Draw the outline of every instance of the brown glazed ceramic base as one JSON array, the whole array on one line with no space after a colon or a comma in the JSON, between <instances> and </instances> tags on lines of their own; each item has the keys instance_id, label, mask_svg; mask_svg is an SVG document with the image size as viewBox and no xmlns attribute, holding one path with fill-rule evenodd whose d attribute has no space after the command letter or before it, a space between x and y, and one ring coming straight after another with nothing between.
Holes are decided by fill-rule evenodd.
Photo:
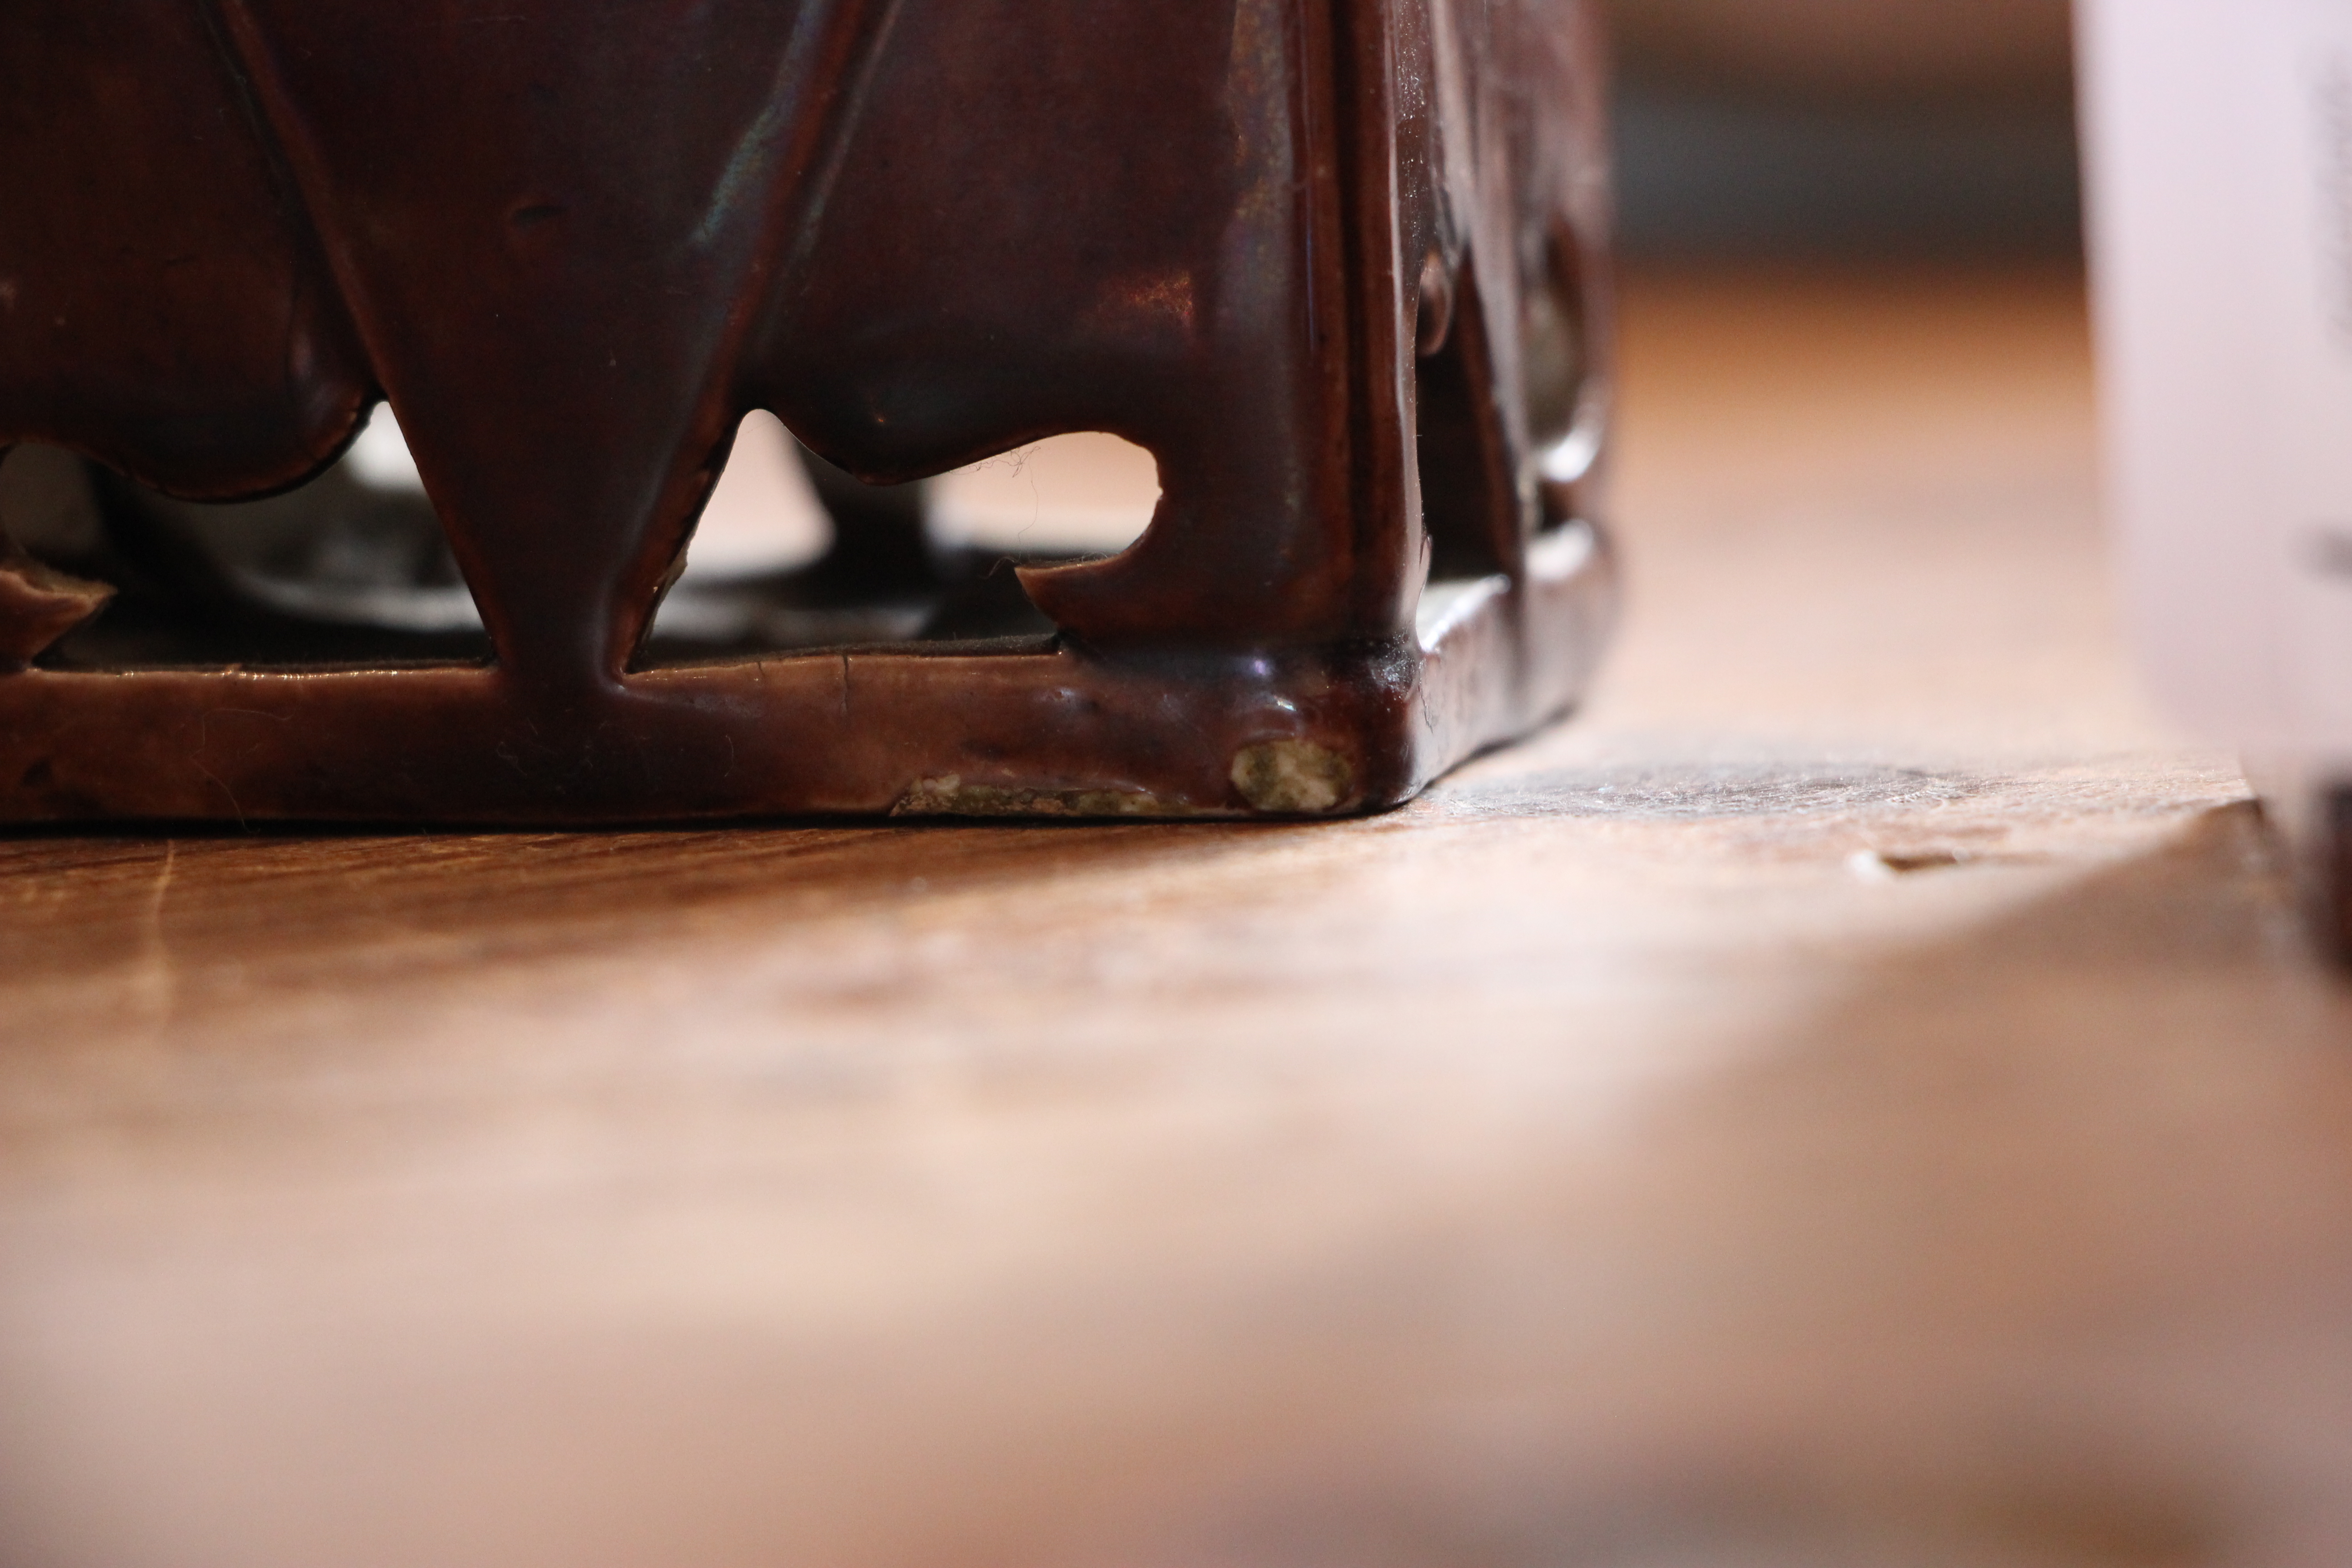
<instances>
[{"instance_id":1,"label":"brown glazed ceramic base","mask_svg":"<svg viewBox=\"0 0 2352 1568\"><path fill-rule=\"evenodd\" d=\"M1462 758L1563 711L1584 691L1612 616L1611 556L1593 515L1608 404L1607 202L1600 40L1584 0L722 0L691 9L458 0L24 0L1 11L0 440L62 447L163 496L206 503L286 491L332 466L379 400L394 407L488 637L488 661L351 654L333 636L264 668L153 654L95 660L68 635L121 591L166 618L205 573L149 552L139 582L0 548L0 820L183 819L593 823L822 813L1060 816L1321 815L1391 806ZM1019 584L1052 633L982 641L730 650L690 661L646 638L743 415L768 407L852 487L900 485L1064 432L1108 431L1155 455L1163 499L1141 540L1106 560L1024 563ZM872 595L859 517L835 507L840 543L808 582Z\"/></svg>"},{"instance_id":2,"label":"brown glazed ceramic base","mask_svg":"<svg viewBox=\"0 0 2352 1568\"><path fill-rule=\"evenodd\" d=\"M1457 762L1570 708L1589 680L1612 616L1612 568L1593 535L1571 527L1518 590L1498 577L1467 587L1455 612L1408 644L1273 656L1094 655L1069 646L824 652L647 670L564 710L513 693L494 668L310 673L198 670L121 674L35 670L0 684L0 816L19 821L123 818L587 823L824 813L1054 817L1315 816L1394 806Z\"/></svg>"}]
</instances>

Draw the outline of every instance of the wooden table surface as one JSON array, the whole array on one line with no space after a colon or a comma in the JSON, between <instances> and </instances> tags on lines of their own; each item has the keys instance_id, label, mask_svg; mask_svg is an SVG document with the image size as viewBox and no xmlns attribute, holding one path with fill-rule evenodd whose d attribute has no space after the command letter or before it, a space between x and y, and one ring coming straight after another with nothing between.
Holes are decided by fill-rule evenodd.
<instances>
[{"instance_id":1,"label":"wooden table surface","mask_svg":"<svg viewBox=\"0 0 2352 1568\"><path fill-rule=\"evenodd\" d=\"M1630 293L1619 498L1633 594L1622 648L1591 711L1381 819L1332 826L863 826L572 835L0 839L0 1563L10 1568L1055 1568L2340 1563L2352 1560L2352 1000L2305 948L2236 769L2153 719L2121 656L2095 528L2088 374L2077 283L2028 274L1640 279Z\"/></svg>"}]
</instances>

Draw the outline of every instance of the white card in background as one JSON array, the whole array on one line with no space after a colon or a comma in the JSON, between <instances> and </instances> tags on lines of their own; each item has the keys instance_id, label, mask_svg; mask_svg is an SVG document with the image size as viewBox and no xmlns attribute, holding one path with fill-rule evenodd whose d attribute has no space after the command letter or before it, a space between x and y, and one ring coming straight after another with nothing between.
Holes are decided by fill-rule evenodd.
<instances>
[{"instance_id":1,"label":"white card in background","mask_svg":"<svg viewBox=\"0 0 2352 1568\"><path fill-rule=\"evenodd\" d=\"M2078 15L2092 259L2111 503L2137 642L2159 696L2178 716L2210 738L2259 752L2352 757L2352 0L2079 0Z\"/></svg>"}]
</instances>

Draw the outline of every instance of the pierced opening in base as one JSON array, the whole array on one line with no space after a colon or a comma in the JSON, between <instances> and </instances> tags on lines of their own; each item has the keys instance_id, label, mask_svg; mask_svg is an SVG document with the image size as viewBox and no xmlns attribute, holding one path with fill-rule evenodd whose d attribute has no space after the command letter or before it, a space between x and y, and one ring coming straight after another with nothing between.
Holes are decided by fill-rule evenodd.
<instances>
[{"instance_id":1,"label":"pierced opening in base","mask_svg":"<svg viewBox=\"0 0 2352 1568\"><path fill-rule=\"evenodd\" d=\"M11 541L41 569L117 589L102 611L26 656L46 668L117 670L230 666L324 668L487 662L493 649L395 418L381 405L341 458L310 481L277 496L237 502L194 502L169 497L68 451L30 445L0 453L0 551ZM1143 448L1101 432L1055 436L923 482L868 486L803 448L773 416L758 410L742 420L725 469L697 524L681 574L658 608L640 666L795 650L1051 637L1055 628L1022 592L1013 567L1114 554L1141 535L1160 500L1157 463Z\"/></svg>"}]
</instances>

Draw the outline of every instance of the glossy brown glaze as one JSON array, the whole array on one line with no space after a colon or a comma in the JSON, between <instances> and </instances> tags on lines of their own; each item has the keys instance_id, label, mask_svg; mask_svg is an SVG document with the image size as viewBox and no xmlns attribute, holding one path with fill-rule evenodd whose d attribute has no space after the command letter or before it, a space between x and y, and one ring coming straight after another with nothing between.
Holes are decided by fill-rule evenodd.
<instances>
[{"instance_id":1,"label":"glossy brown glaze","mask_svg":"<svg viewBox=\"0 0 2352 1568\"><path fill-rule=\"evenodd\" d=\"M1318 813L1393 805L1464 754L1555 713L1581 693L1608 622L1609 574L1589 486L1606 413L1606 204L1599 44L1580 0L723 0L583 9L569 1L23 0L0 26L0 441L64 445L170 494L212 500L284 489L331 462L378 396L394 408L496 650L488 666L284 670L36 668L0 679L0 816L598 820L759 812ZM1021 582L1057 636L964 647L859 647L659 668L642 650L742 415L770 407L818 455L871 484L916 479L1063 431L1108 430L1155 454L1163 500L1142 540L1111 559L1025 567ZM0 600L1 645L34 656L64 626L35 625ZM1433 562L1449 608L1421 605Z\"/></svg>"}]
</instances>

